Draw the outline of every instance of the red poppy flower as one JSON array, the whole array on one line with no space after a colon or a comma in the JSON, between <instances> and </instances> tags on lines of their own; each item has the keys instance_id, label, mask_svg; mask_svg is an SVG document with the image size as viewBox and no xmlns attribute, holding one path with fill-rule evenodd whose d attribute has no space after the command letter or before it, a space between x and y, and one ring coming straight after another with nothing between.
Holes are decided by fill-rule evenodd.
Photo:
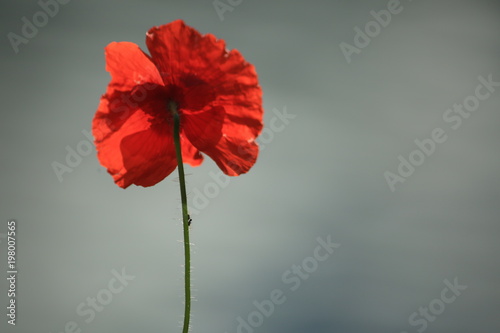
<instances>
[{"instance_id":1,"label":"red poppy flower","mask_svg":"<svg viewBox=\"0 0 500 333\"><path fill-rule=\"evenodd\" d=\"M262 129L262 93L253 64L248 64L237 50L226 51L224 40L217 40L212 34L202 35L179 19L169 24L151 28L146 35L146 44L151 56L144 53L136 44L128 42L114 42L105 47L106 69L111 75L111 80L101 100L93 121L93 133L100 163L106 168L120 187L125 188L132 184L144 186L152 186L165 178L177 167L177 161L173 138L173 117L168 107L173 103L177 106L180 119L180 136L183 161L193 166L199 166L203 159L202 152L212 158L226 175L235 176L247 172L255 163L258 153L258 146L255 141Z\"/></svg>"}]
</instances>

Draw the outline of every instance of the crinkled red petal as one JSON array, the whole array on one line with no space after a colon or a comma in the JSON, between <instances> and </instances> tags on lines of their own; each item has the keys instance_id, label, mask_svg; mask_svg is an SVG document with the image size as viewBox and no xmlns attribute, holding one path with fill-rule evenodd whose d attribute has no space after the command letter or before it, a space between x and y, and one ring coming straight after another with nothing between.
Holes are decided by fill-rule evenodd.
<instances>
[{"instance_id":1,"label":"crinkled red petal","mask_svg":"<svg viewBox=\"0 0 500 333\"><path fill-rule=\"evenodd\" d=\"M223 136L216 146L202 151L212 158L224 173L229 176L237 176L246 173L256 162L259 150L258 145L254 142L242 141L231 137Z\"/></svg>"},{"instance_id":2,"label":"crinkled red petal","mask_svg":"<svg viewBox=\"0 0 500 333\"><path fill-rule=\"evenodd\" d=\"M203 113L205 108L223 107L225 115L220 142L210 148L196 143L192 141L193 145L214 159L224 172L230 175L237 175L246 172L255 162L258 150L254 140L261 132L263 125L262 93L254 67L245 61L238 50L226 51L224 41L216 39L212 34L203 35L179 20L166 25L150 29L147 34L146 43L151 55L152 60L158 68L165 84L171 84L183 87L185 103L184 107L192 111ZM198 134L199 138L194 138L194 131L188 139L200 142L208 142L213 143L213 138L204 138ZM205 119L207 128L218 128L218 122L210 119ZM244 150L252 153L237 154L238 149L234 149L234 144L241 144ZM199 120L198 129L203 121Z\"/></svg>"}]
</instances>

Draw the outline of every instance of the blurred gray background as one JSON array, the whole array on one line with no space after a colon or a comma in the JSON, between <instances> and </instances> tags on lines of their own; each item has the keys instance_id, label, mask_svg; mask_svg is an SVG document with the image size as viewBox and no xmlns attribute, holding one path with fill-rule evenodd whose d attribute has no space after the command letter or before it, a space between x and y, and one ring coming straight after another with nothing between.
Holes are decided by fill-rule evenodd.
<instances>
[{"instance_id":1,"label":"blurred gray background","mask_svg":"<svg viewBox=\"0 0 500 333\"><path fill-rule=\"evenodd\" d=\"M219 170L209 158L198 168L187 168L189 198L192 209L193 287L192 332L394 332L500 332L499 204L500 192L499 121L500 87L495 88L455 130L458 120L444 119L453 105L472 101L481 76L500 83L500 7L498 1L401 1L385 27L372 23L375 13L388 9L388 1L220 1L227 10L219 16L212 1L155 1L151 0L73 1L59 5L58 13L47 19L34 36L13 50L8 33L22 35L23 17L31 21L43 9L37 1L4 0L0 5L1 46L0 275L6 277L7 221L16 218L18 235L17 326L7 325L7 280L0 278L1 332L105 332L180 332L183 313L183 255L179 191L175 173L154 187L119 189L96 159L95 151L87 155L59 179L53 169L53 162L64 164L69 149L89 148L85 134L110 77L105 68L103 48L112 41L131 41L143 47L148 28L181 18L202 33L214 33L256 66L263 90L266 128L278 112L292 114L279 131L270 130L260 139L263 149L253 170L218 186L211 175ZM437 127L447 135L404 182L396 183L392 192L383 173L398 173L399 156L419 158L414 140L426 140ZM355 46L356 27L363 30L371 27L370 43L351 55L349 63L340 48L342 42ZM318 245L317 236L341 244L324 262L310 259ZM267 316L258 313L254 302L265 302L277 288L286 299ZM114 282L113 270L135 277L119 293L109 293L109 284ZM91 318L89 297L105 303ZM293 265L304 265L311 273L293 273ZM455 281L466 290L444 290ZM301 284L292 291L291 277Z\"/></svg>"}]
</instances>

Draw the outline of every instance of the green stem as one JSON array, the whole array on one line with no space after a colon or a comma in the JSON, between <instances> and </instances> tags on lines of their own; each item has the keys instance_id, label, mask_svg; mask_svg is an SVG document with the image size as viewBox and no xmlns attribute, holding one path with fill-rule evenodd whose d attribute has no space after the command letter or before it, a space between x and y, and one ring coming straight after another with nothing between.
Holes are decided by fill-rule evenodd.
<instances>
[{"instance_id":1,"label":"green stem","mask_svg":"<svg viewBox=\"0 0 500 333\"><path fill-rule=\"evenodd\" d=\"M185 179L182 156L180 140L180 119L176 102L170 101L168 105L169 109L173 116L174 122L174 141L176 152L180 185L183 221L184 245L185 269L185 308L183 329L182 333L188 333L189 328L191 301L190 272L190 254L189 231L189 220L190 220L188 212L186 189L185 183Z\"/></svg>"}]
</instances>

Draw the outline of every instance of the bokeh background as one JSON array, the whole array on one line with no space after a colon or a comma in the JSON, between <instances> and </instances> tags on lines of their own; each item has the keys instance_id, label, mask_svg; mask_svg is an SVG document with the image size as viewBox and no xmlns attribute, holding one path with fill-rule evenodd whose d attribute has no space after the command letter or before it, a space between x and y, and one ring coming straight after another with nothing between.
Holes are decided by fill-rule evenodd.
<instances>
[{"instance_id":1,"label":"bokeh background","mask_svg":"<svg viewBox=\"0 0 500 333\"><path fill-rule=\"evenodd\" d=\"M151 27L181 18L201 32L215 34L256 66L264 93L266 127L278 112L292 114L281 131L269 131L260 141L264 148L255 167L247 174L214 188L217 167L208 157L200 168L187 168L190 206L194 207L192 228L194 301L192 313L192 332L495 332L500 331L499 205L500 193L499 121L500 86L455 130L442 118L447 110L475 93L479 75L500 82L500 7L498 1L400 1L400 12L348 62L339 45L343 42L354 45L355 27L361 28L374 19L370 12L388 9L388 1L220 1L227 10L219 16L212 1L117 0L101 1L69 1L16 53L8 39L9 32L21 34L23 16L30 20L42 9L37 1L3 0L0 5L1 49L0 194L0 276L6 276L7 220L16 219L18 236L17 326L11 326L2 312L0 332L64 332L68 321L77 323L66 332L180 332L183 312L183 256L179 190L175 174L152 188L119 189L91 152L58 179L52 162L64 163L69 149L86 148L92 117L109 80L102 49L112 41L132 41L144 47L145 32ZM429 138L435 128L442 128L448 137L403 183L397 183L392 192L383 174L387 171L397 173L399 154L407 159L417 147L414 141ZM326 260L319 263L294 292L282 276L295 265L310 264L319 237L341 244ZM92 318L76 313L81 302L88 311L88 297L104 297L115 270L135 277ZM238 327L238 319L259 321L254 302L267 300L272 290L281 289L287 300L254 327ZM450 304L440 302L444 280L467 286ZM0 305L7 312L6 278L0 279ZM431 305L438 315L427 318L417 312Z\"/></svg>"}]
</instances>

